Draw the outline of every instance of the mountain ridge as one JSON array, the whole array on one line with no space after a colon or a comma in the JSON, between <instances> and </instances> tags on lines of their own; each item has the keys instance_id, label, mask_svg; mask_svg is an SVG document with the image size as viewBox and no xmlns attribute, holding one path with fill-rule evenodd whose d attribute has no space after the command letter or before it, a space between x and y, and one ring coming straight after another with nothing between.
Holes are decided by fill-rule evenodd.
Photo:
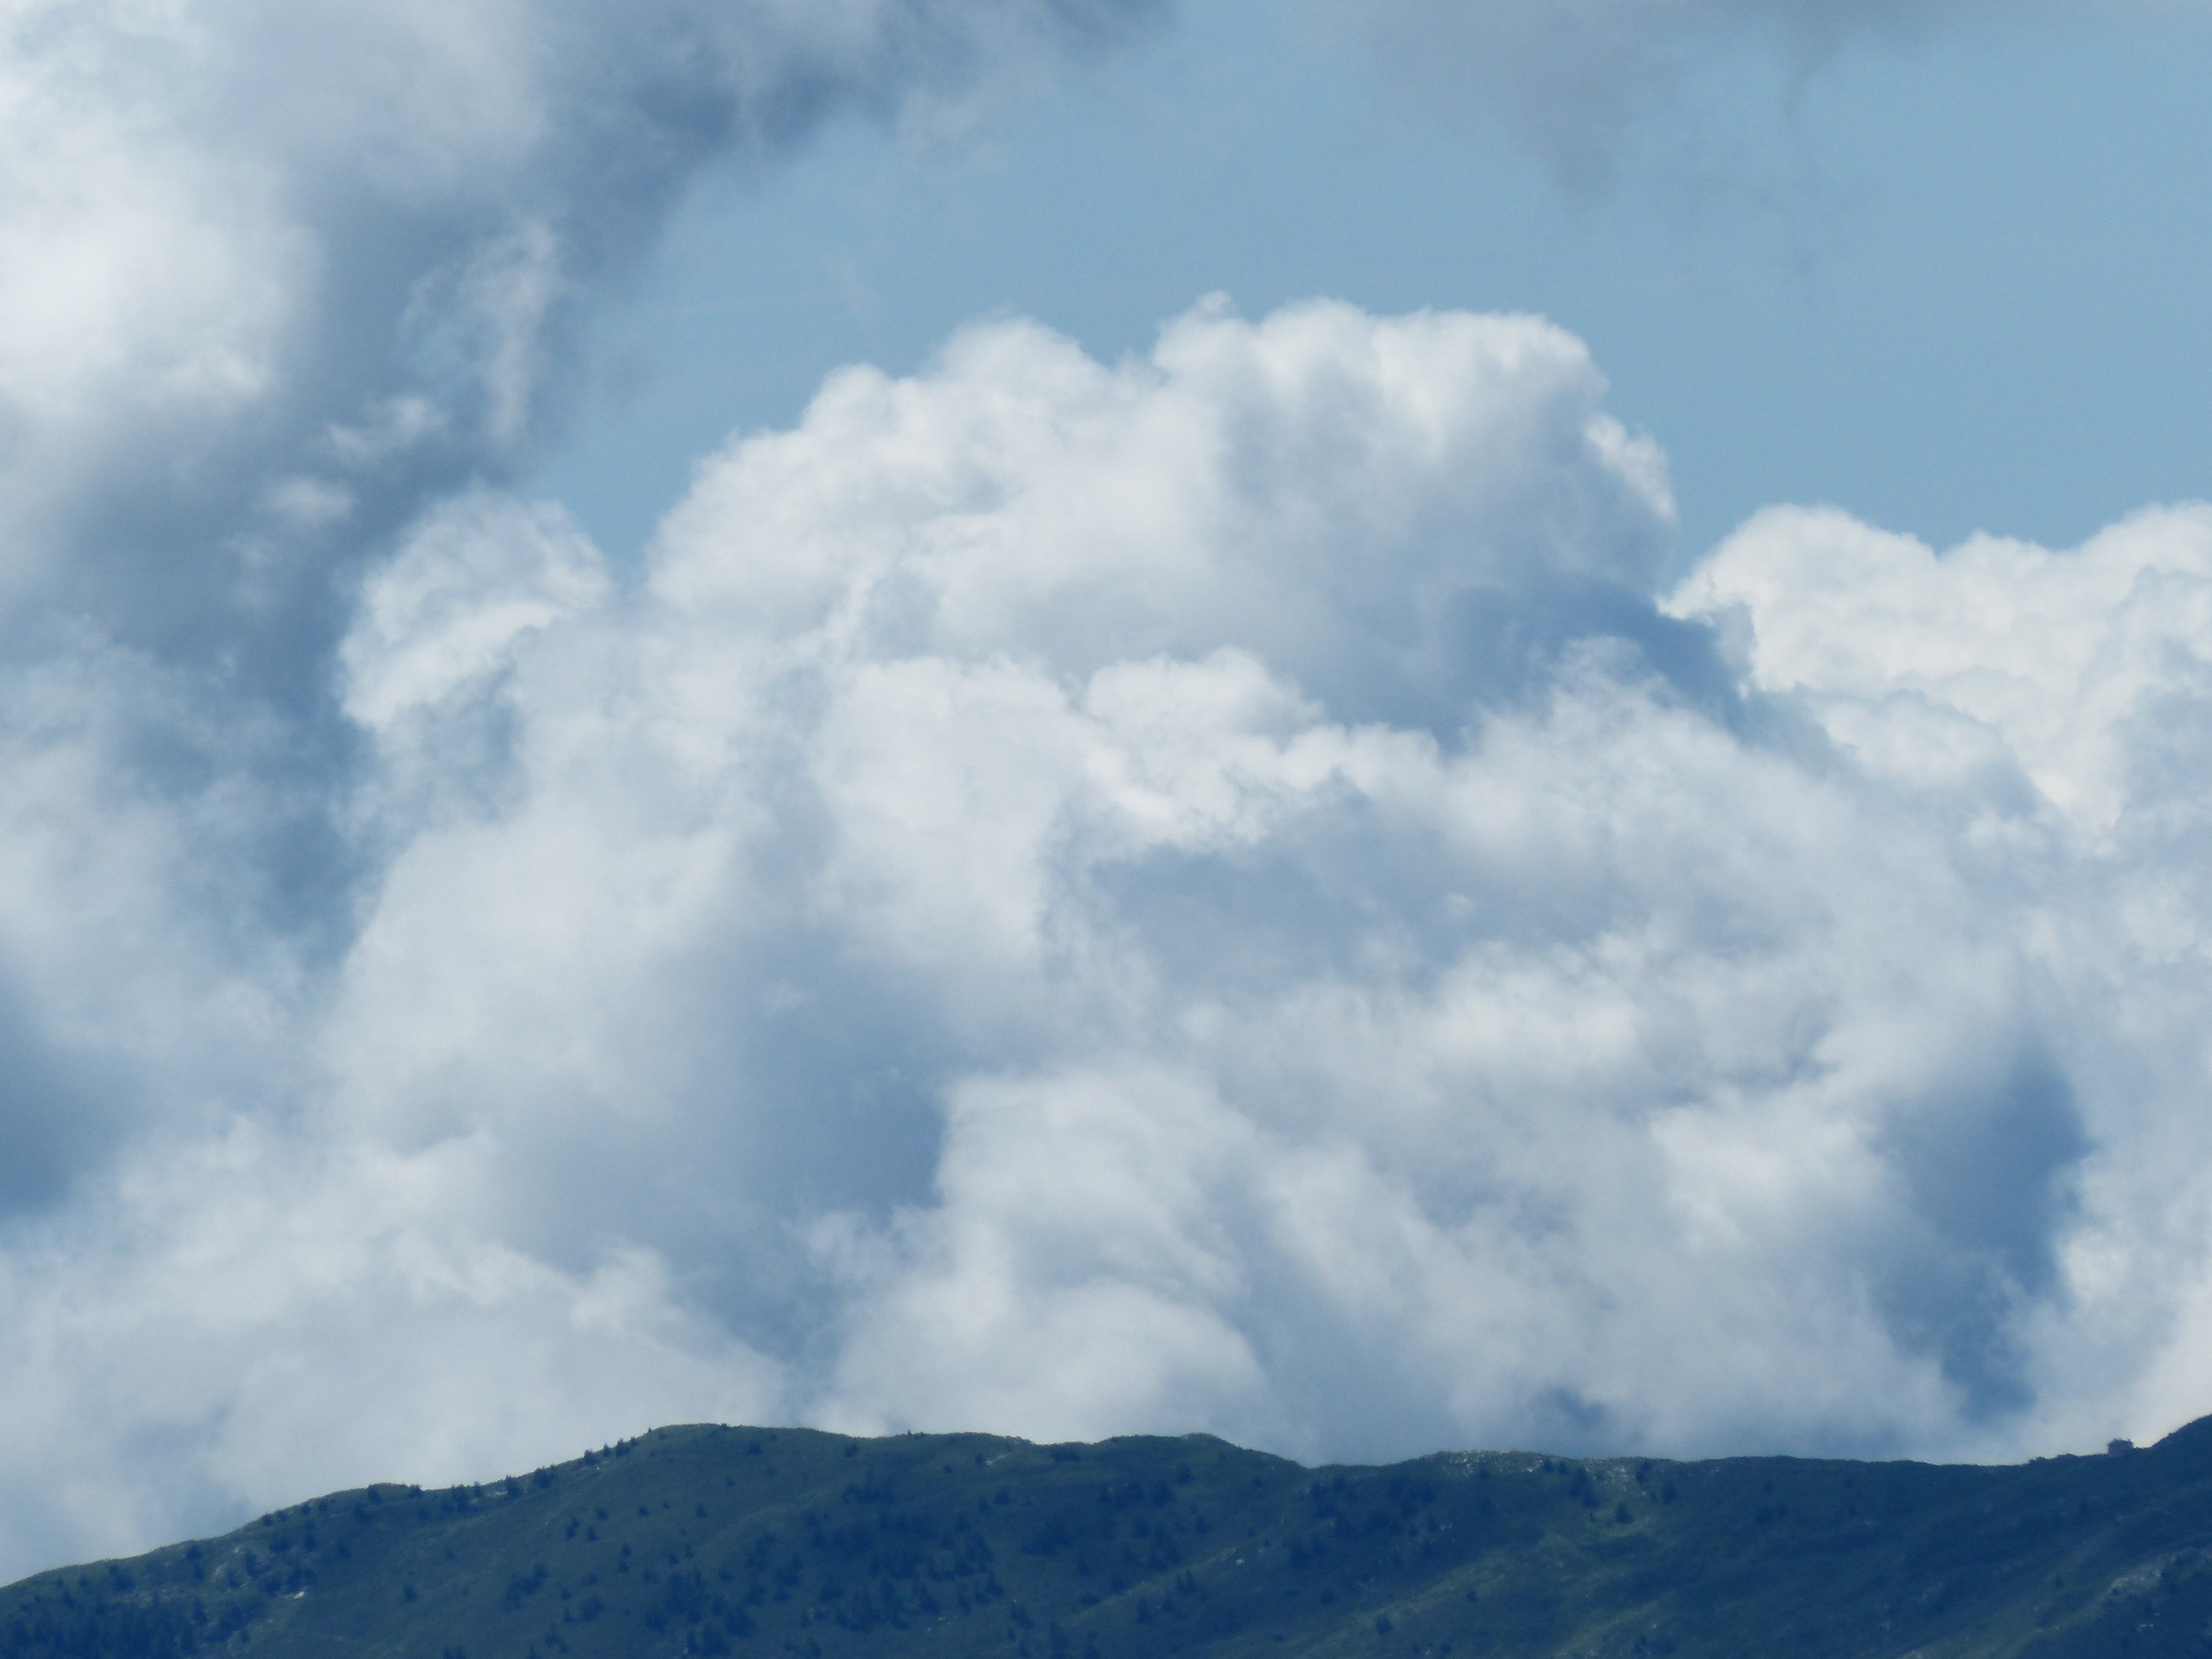
<instances>
[{"instance_id":1,"label":"mountain ridge","mask_svg":"<svg viewBox=\"0 0 2212 1659\"><path fill-rule=\"evenodd\" d=\"M751 1654L839 1659L892 1655L1120 1659L1121 1656L1586 1656L1589 1658L1984 1659L2201 1654L2212 1648L2212 1418L2139 1450L1990 1467L1755 1456L1692 1462L1486 1451L1441 1452L1395 1465L1307 1467L1203 1435L1050 1445L984 1434L856 1437L811 1430L678 1425L504 1480L435 1490L382 1483L288 1505L220 1537L36 1575L0 1589L0 1659L176 1659L246 1652L269 1659L543 1659Z\"/></svg>"}]
</instances>

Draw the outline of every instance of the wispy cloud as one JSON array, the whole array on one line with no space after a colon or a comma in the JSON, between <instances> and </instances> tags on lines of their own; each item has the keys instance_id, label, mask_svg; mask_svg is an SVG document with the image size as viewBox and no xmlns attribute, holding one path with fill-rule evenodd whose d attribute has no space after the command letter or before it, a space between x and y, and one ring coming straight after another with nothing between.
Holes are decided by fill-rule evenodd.
<instances>
[{"instance_id":1,"label":"wispy cloud","mask_svg":"<svg viewBox=\"0 0 2212 1659\"><path fill-rule=\"evenodd\" d=\"M1382 0L1381 4L1310 0L1310 9L1330 28L1362 44L1385 76L1433 113L1474 114L1499 122L1541 157L1564 185L1580 193L1607 188L1647 129L1684 114L1692 92L1710 97L1712 64L1731 64L1737 81L1749 67L1794 86L1855 45L1914 45L1957 24L1997 18L2014 27L2069 13L2130 10L2130 0L2055 0L2037 8L1999 6L1988 0Z\"/></svg>"}]
</instances>

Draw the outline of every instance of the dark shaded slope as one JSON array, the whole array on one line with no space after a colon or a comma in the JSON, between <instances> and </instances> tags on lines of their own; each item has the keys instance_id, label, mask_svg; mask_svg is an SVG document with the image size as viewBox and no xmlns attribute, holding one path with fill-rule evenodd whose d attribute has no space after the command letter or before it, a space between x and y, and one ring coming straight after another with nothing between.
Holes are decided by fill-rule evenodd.
<instances>
[{"instance_id":1,"label":"dark shaded slope","mask_svg":"<svg viewBox=\"0 0 2212 1659\"><path fill-rule=\"evenodd\" d=\"M431 1492L387 1486L313 1500L221 1538L118 1563L40 1575L0 1592L0 1659L155 1659L246 1652L272 1659L499 1659L733 1654L852 1659L879 1655L1098 1659L1172 1655L1807 1656L2021 1656L2197 1655L2212 1648L2212 1426L2199 1423L2142 1453L1992 1468L1751 1458L1692 1464L1459 1453L1384 1468L1309 1469L1204 1437L1054 1447L974 1435L856 1441L811 1431L679 1427L497 1485Z\"/></svg>"}]
</instances>

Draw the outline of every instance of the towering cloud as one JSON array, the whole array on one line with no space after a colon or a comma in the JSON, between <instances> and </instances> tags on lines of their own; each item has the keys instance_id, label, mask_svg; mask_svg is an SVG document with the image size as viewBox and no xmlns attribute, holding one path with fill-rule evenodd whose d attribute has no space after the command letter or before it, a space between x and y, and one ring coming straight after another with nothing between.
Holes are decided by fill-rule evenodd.
<instances>
[{"instance_id":1,"label":"towering cloud","mask_svg":"<svg viewBox=\"0 0 2212 1659\"><path fill-rule=\"evenodd\" d=\"M168 919L125 994L154 1033L85 1042L86 1063L162 1070L169 1107L12 1244L8 1260L18 1536L127 1537L215 1504L393 1468L453 1475L670 1414L800 1416L862 1428L981 1423L1046 1436L1194 1425L1317 1455L1479 1441L1682 1449L1999 1450L2189 1411L2208 1167L2187 1146L2204 1006L2185 748L2197 708L2212 522L2191 511L2142 518L2075 554L1981 544L1942 557L1832 514L1759 519L1668 596L1654 592L1671 507L1658 453L1611 420L1581 346L1533 319L1369 316L1316 305L1253 323L1208 307L1170 325L1151 359L1109 368L1028 324L967 333L921 378L837 375L795 429L742 440L707 465L635 580L611 571L556 507L466 490L423 515L363 586L340 653L342 715L361 747L338 806L359 918L318 953L240 927L222 902L220 818L143 805L125 914Z\"/></svg>"}]
</instances>

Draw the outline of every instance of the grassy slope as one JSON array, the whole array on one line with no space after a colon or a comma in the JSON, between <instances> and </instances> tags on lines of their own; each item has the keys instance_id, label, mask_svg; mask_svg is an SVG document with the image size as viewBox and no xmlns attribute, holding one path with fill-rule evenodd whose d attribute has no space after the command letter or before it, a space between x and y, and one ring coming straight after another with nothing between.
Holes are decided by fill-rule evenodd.
<instances>
[{"instance_id":1,"label":"grassy slope","mask_svg":"<svg viewBox=\"0 0 2212 1659\"><path fill-rule=\"evenodd\" d=\"M2212 1626L2212 1419L2136 1455L1990 1468L1750 1458L1691 1464L1462 1453L1379 1469L1310 1469L1200 1437L1050 1448L976 1435L855 1441L811 1431L683 1427L497 1486L427 1492L389 1486L338 1494L276 1513L226 1537L115 1564L40 1575L0 1592L0 1659L151 1659L228 1650L275 1659L512 1659L717 1653L846 1656L1267 1655L1907 1656L1928 1659L2199 1653Z\"/></svg>"}]
</instances>

